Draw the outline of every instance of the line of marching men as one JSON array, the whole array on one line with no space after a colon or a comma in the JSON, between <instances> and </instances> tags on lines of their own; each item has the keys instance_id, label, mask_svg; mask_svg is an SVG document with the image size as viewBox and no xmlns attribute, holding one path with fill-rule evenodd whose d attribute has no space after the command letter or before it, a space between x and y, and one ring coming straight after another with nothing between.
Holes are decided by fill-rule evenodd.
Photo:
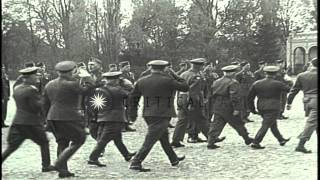
<instances>
[{"instance_id":1,"label":"line of marching men","mask_svg":"<svg viewBox=\"0 0 320 180\"><path fill-rule=\"evenodd\" d=\"M30 139L40 146L43 172L58 171L60 178L76 176L68 170L67 162L76 151L84 144L86 137L85 126L89 126L91 136L96 140L96 145L90 155L88 164L95 165L102 167L107 166L98 160L107 145L112 139L126 161L131 161L130 169L145 172L151 170L142 167L142 163L156 142L159 140L173 167L186 158L176 154L172 147L184 147L182 143L186 130L189 136L187 141L191 143L208 141L207 149L215 149L219 147L217 143L223 141L226 137L219 137L225 125L229 124L243 139L246 145L250 145L254 149L264 149L260 144L269 128L282 147L290 140L284 138L277 127L277 119L287 118L282 115L286 103L288 111L296 94L301 90L304 94L304 108L308 117L304 131L299 135L300 141L295 151L306 153L312 153L303 146L310 138L313 132L317 127L317 69L318 63L316 58L312 60L309 70L298 75L296 81L293 86L288 83L280 66L270 65L260 62L261 68L254 73L249 72L250 66L249 62L235 63L221 68L224 74L221 78L215 73L213 65L204 66L206 60L202 58L190 60L191 68L187 68L186 62L180 64L181 69L177 72L173 71L171 65L167 61L159 60L149 61L147 69L133 85L134 77L130 71L130 66L127 61L120 64L121 71L117 71L115 65L110 65L110 71L103 74L100 60L93 58L88 63L89 72L85 69L85 64L68 61L59 62L55 67L58 77L39 87L42 81L39 77L39 67L31 66L18 71L21 73L14 86L13 97L16 102L17 110L8 134L8 146L2 154L2 162L20 146L25 139ZM134 131L128 124L136 121L141 97L143 97L143 117L148 127L144 141L140 149L136 152L129 152L122 140L122 133L124 129ZM261 127L254 138L250 137L244 123L251 121L247 118L250 113L261 115L263 119ZM55 164L51 165L48 140L45 133L44 124L48 130L52 132L58 145L57 152L58 156ZM177 116L178 120L170 144L168 128L171 118ZM207 140L203 140L198 137L199 132L204 134ZM177 99L177 115L175 109L175 99ZM257 97L257 108L254 102ZM89 119L87 125L85 119Z\"/></svg>"}]
</instances>

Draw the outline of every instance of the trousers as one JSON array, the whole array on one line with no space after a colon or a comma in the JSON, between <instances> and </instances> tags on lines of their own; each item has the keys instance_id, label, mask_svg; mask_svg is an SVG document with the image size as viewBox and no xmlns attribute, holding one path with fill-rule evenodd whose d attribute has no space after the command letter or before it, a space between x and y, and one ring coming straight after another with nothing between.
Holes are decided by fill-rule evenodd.
<instances>
[{"instance_id":1,"label":"trousers","mask_svg":"<svg viewBox=\"0 0 320 180\"><path fill-rule=\"evenodd\" d=\"M146 122L148 126L148 129L147 134L141 148L139 150L135 156L132 161L132 163L136 163L138 164L140 163L144 160L151 150L155 143L159 140L162 148L168 157L171 163L175 162L179 159L171 146L169 142L169 135L168 128L169 122L171 118L169 117L144 117Z\"/></svg>"},{"instance_id":2,"label":"trousers","mask_svg":"<svg viewBox=\"0 0 320 180\"><path fill-rule=\"evenodd\" d=\"M42 167L48 167L50 164L50 160L49 143L43 126L41 125L22 125L12 124L12 125L9 130L8 137L7 136L8 145L6 149L2 154L2 163L14 152L15 152L24 141L24 140L29 139L36 143L36 144L40 146L41 155L42 163Z\"/></svg>"},{"instance_id":3,"label":"trousers","mask_svg":"<svg viewBox=\"0 0 320 180\"><path fill-rule=\"evenodd\" d=\"M283 140L285 140L284 139L279 130L277 124L277 119L279 116L280 112L275 110L276 111L260 111L260 113L263 119L262 121L262 125L258 131L253 141L253 143L258 144L262 141L268 130L270 128L272 133L276 138L279 142Z\"/></svg>"},{"instance_id":4,"label":"trousers","mask_svg":"<svg viewBox=\"0 0 320 180\"><path fill-rule=\"evenodd\" d=\"M303 131L298 137L299 139L308 141L315 130L316 130L317 134L318 133L317 129L318 125L317 108L317 98L313 97L315 98L309 98L308 101L305 102L305 110L309 112L305 113L308 115L307 118L305 126Z\"/></svg>"}]
</instances>

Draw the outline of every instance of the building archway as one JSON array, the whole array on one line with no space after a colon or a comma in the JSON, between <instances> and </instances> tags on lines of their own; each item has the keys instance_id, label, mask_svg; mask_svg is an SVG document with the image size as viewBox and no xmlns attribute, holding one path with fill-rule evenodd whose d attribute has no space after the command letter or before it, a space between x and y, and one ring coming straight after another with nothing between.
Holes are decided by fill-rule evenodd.
<instances>
[{"instance_id":1,"label":"building archway","mask_svg":"<svg viewBox=\"0 0 320 180\"><path fill-rule=\"evenodd\" d=\"M309 55L308 59L309 61L316 57L318 57L317 54L317 46L312 46L309 50L308 55Z\"/></svg>"},{"instance_id":2,"label":"building archway","mask_svg":"<svg viewBox=\"0 0 320 180\"><path fill-rule=\"evenodd\" d=\"M305 55L306 53L304 48L302 47L297 47L296 49L295 47L294 53L294 57L293 61L294 65L295 73L299 73L303 71L303 68L306 62L305 61Z\"/></svg>"}]
</instances>

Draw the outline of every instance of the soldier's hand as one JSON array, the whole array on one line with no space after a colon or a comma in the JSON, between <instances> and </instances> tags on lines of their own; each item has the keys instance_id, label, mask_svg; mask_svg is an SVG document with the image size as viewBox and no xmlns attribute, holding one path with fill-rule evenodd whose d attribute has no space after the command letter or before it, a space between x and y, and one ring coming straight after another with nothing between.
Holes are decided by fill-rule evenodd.
<instances>
[{"instance_id":1,"label":"soldier's hand","mask_svg":"<svg viewBox=\"0 0 320 180\"><path fill-rule=\"evenodd\" d=\"M291 104L287 104L287 105L286 109L289 110L291 110Z\"/></svg>"},{"instance_id":2,"label":"soldier's hand","mask_svg":"<svg viewBox=\"0 0 320 180\"><path fill-rule=\"evenodd\" d=\"M233 111L233 116L238 116L240 113L240 111L236 110Z\"/></svg>"}]
</instances>

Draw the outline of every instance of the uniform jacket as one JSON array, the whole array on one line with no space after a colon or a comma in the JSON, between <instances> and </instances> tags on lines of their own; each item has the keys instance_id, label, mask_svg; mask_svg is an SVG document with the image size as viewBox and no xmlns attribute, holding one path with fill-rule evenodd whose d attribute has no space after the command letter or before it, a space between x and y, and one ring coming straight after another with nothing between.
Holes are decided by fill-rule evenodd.
<instances>
[{"instance_id":1,"label":"uniform jacket","mask_svg":"<svg viewBox=\"0 0 320 180\"><path fill-rule=\"evenodd\" d=\"M125 106L124 102L127 98L130 91L125 90L125 88L119 85L114 85L108 84L104 86L96 89L93 98L90 98L91 102L95 102L91 100L100 95L103 99L103 104L100 109L96 107L97 113L97 122L126 122L125 115Z\"/></svg>"},{"instance_id":2,"label":"uniform jacket","mask_svg":"<svg viewBox=\"0 0 320 180\"><path fill-rule=\"evenodd\" d=\"M232 113L236 110L240 111L242 107L241 106L241 99L239 95L239 86L240 86L238 81L232 78L225 76L222 77L218 79L219 80L214 81L211 87L212 88L213 108L212 110L214 114L218 114L226 119L232 120L231 119L233 118Z\"/></svg>"},{"instance_id":3,"label":"uniform jacket","mask_svg":"<svg viewBox=\"0 0 320 180\"><path fill-rule=\"evenodd\" d=\"M16 107L17 107L16 113L13 119L13 124L32 125L39 125L43 123L44 122L44 118L42 110L43 102L41 98L41 96L38 90L35 86L24 83L21 84L16 86L13 91L13 97L16 103Z\"/></svg>"},{"instance_id":4,"label":"uniform jacket","mask_svg":"<svg viewBox=\"0 0 320 180\"><path fill-rule=\"evenodd\" d=\"M130 95L129 99L130 103L129 110L129 116L134 119L137 117L137 112L139 100L142 95L144 98L143 117L172 117L176 114L171 110L174 108L174 100L173 95L174 91L181 91L185 92L189 90L189 88L185 81L181 79L176 79L163 72L152 72L151 74L143 77L138 80L135 85L133 90Z\"/></svg>"},{"instance_id":5,"label":"uniform jacket","mask_svg":"<svg viewBox=\"0 0 320 180\"><path fill-rule=\"evenodd\" d=\"M317 91L318 87L318 76L317 69L311 69L311 70L298 74L296 81L294 85L291 89L287 100L288 104L292 104L292 102L294 98L298 93L301 89L303 91L304 95L315 95L319 92Z\"/></svg>"},{"instance_id":6,"label":"uniform jacket","mask_svg":"<svg viewBox=\"0 0 320 180\"><path fill-rule=\"evenodd\" d=\"M250 89L248 97L248 104L249 108L253 113L255 110L254 100L256 96L258 99L257 104L257 108L259 112L268 111L280 111L281 107L281 103L280 99L281 93L290 91L290 87L285 84L284 83L274 79L268 77L261 80L256 81L252 86Z\"/></svg>"},{"instance_id":7,"label":"uniform jacket","mask_svg":"<svg viewBox=\"0 0 320 180\"><path fill-rule=\"evenodd\" d=\"M190 100L197 104L202 102L205 95L206 87L206 82L204 76L198 72L198 73L191 69L181 74L181 78L183 78L186 82L189 87L188 95Z\"/></svg>"},{"instance_id":8,"label":"uniform jacket","mask_svg":"<svg viewBox=\"0 0 320 180\"><path fill-rule=\"evenodd\" d=\"M73 79L68 79L64 77L59 77L51 81L45 86L44 94L45 106L45 111L47 115L47 120L81 120L83 119L82 102L82 97L83 93L87 91L88 88L80 85L79 80Z\"/></svg>"}]
</instances>

